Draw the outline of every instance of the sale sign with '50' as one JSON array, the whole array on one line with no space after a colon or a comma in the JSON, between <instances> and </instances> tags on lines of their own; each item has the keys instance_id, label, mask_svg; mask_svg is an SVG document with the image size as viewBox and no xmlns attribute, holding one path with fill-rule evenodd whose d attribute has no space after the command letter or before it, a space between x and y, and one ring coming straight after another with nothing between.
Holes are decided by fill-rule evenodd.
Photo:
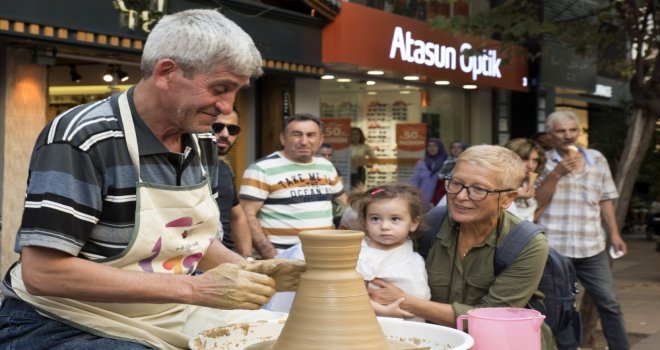
<instances>
[{"instance_id":1,"label":"sale sign with '50'","mask_svg":"<svg viewBox=\"0 0 660 350\"><path fill-rule=\"evenodd\" d=\"M331 145L333 149L333 156L332 161L345 182L345 187L348 182L350 173L350 154L351 150L350 146L351 118L321 118L324 125L324 143L327 143Z\"/></svg>"},{"instance_id":2,"label":"sale sign with '50'","mask_svg":"<svg viewBox=\"0 0 660 350\"><path fill-rule=\"evenodd\" d=\"M423 123L396 123L396 139L398 151L398 159L419 159L424 157L425 147L426 149L427 125Z\"/></svg>"}]
</instances>

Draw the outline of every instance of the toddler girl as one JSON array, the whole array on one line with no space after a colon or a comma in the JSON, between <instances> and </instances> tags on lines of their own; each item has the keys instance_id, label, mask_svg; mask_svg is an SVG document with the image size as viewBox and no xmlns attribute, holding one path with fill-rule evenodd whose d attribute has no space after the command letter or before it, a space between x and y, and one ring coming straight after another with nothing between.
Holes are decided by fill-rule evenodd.
<instances>
[{"instance_id":1,"label":"toddler girl","mask_svg":"<svg viewBox=\"0 0 660 350\"><path fill-rule=\"evenodd\" d=\"M357 270L364 278L369 288L379 288L369 282L376 278L385 280L394 284L407 293L421 299L430 300L430 294L424 260L421 256L413 251L413 245L410 236L416 232L422 220L424 204L421 194L418 189L410 185L400 184L374 187L363 193L354 193L349 200L350 205L357 213L360 227L365 233L357 264ZM417 321L423 321L412 314L402 311L399 306L403 298L389 305L382 305L372 301L372 305L377 315L382 316L412 318Z\"/></svg>"}]
</instances>

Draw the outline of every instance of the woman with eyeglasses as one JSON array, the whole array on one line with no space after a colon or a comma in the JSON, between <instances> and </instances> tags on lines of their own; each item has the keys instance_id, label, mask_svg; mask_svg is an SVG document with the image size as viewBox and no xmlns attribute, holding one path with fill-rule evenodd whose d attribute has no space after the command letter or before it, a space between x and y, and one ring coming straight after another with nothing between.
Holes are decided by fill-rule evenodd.
<instances>
[{"instance_id":1,"label":"woman with eyeglasses","mask_svg":"<svg viewBox=\"0 0 660 350\"><path fill-rule=\"evenodd\" d=\"M372 281L382 289L368 289L371 299L382 304L390 304L400 298L405 298L399 307L403 310L435 323L455 328L457 316L466 314L470 309L485 307L525 307L533 296L540 299L542 295L537 289L548 255L548 245L544 235L535 235L520 252L515 260L495 277L494 268L495 248L522 219L505 210L517 196L517 191L526 175L525 167L519 156L507 148L491 145L480 145L468 148L458 158L451 175L446 181L448 212L437 233L429 232L434 239L426 258L426 265L432 297L430 301L418 299L405 293L392 284L379 280ZM543 349L552 349L552 334L548 326L543 325ZM426 215L437 215L437 211L431 210Z\"/></svg>"}]
</instances>

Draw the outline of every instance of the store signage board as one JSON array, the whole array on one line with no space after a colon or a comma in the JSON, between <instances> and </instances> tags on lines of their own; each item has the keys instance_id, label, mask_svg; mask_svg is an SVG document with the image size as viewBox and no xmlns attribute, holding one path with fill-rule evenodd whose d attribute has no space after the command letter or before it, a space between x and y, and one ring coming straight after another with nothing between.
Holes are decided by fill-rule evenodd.
<instances>
[{"instance_id":1,"label":"store signage board","mask_svg":"<svg viewBox=\"0 0 660 350\"><path fill-rule=\"evenodd\" d=\"M500 66L502 59L498 57L497 49L485 50L481 55L473 55L469 54L473 48L470 43L461 43L459 51L454 47L416 39L412 38L412 32L408 31L404 32L402 27L397 26L394 29L389 56L390 59L399 59L404 61L427 66L454 70L458 68L465 73L471 74L473 82L477 80L480 75L501 78Z\"/></svg>"},{"instance_id":2,"label":"store signage board","mask_svg":"<svg viewBox=\"0 0 660 350\"><path fill-rule=\"evenodd\" d=\"M404 75L416 75L421 77L423 82L432 83L436 80L447 80L455 84L475 84L479 86L501 88L518 91L528 91L527 80L528 68L524 48L518 47L504 50L500 42L489 39L483 39L465 35L453 35L439 29L432 28L429 23L397 15L350 2L342 3L342 10L335 20L323 29L323 63L333 69L341 70L345 67L377 69L389 71Z\"/></svg>"}]
</instances>

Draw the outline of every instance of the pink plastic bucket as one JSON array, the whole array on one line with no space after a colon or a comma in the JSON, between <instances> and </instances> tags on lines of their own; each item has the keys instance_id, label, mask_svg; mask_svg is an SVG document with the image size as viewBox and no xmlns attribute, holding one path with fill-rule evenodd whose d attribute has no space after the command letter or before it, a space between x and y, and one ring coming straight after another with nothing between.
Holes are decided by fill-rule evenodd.
<instances>
[{"instance_id":1,"label":"pink plastic bucket","mask_svg":"<svg viewBox=\"0 0 660 350\"><path fill-rule=\"evenodd\" d=\"M534 350L541 349L541 326L545 317L539 311L522 308L479 308L468 311L467 315L461 315L457 317L457 330L464 331L464 321L467 320L468 334L474 338L474 345L471 350Z\"/></svg>"}]
</instances>

